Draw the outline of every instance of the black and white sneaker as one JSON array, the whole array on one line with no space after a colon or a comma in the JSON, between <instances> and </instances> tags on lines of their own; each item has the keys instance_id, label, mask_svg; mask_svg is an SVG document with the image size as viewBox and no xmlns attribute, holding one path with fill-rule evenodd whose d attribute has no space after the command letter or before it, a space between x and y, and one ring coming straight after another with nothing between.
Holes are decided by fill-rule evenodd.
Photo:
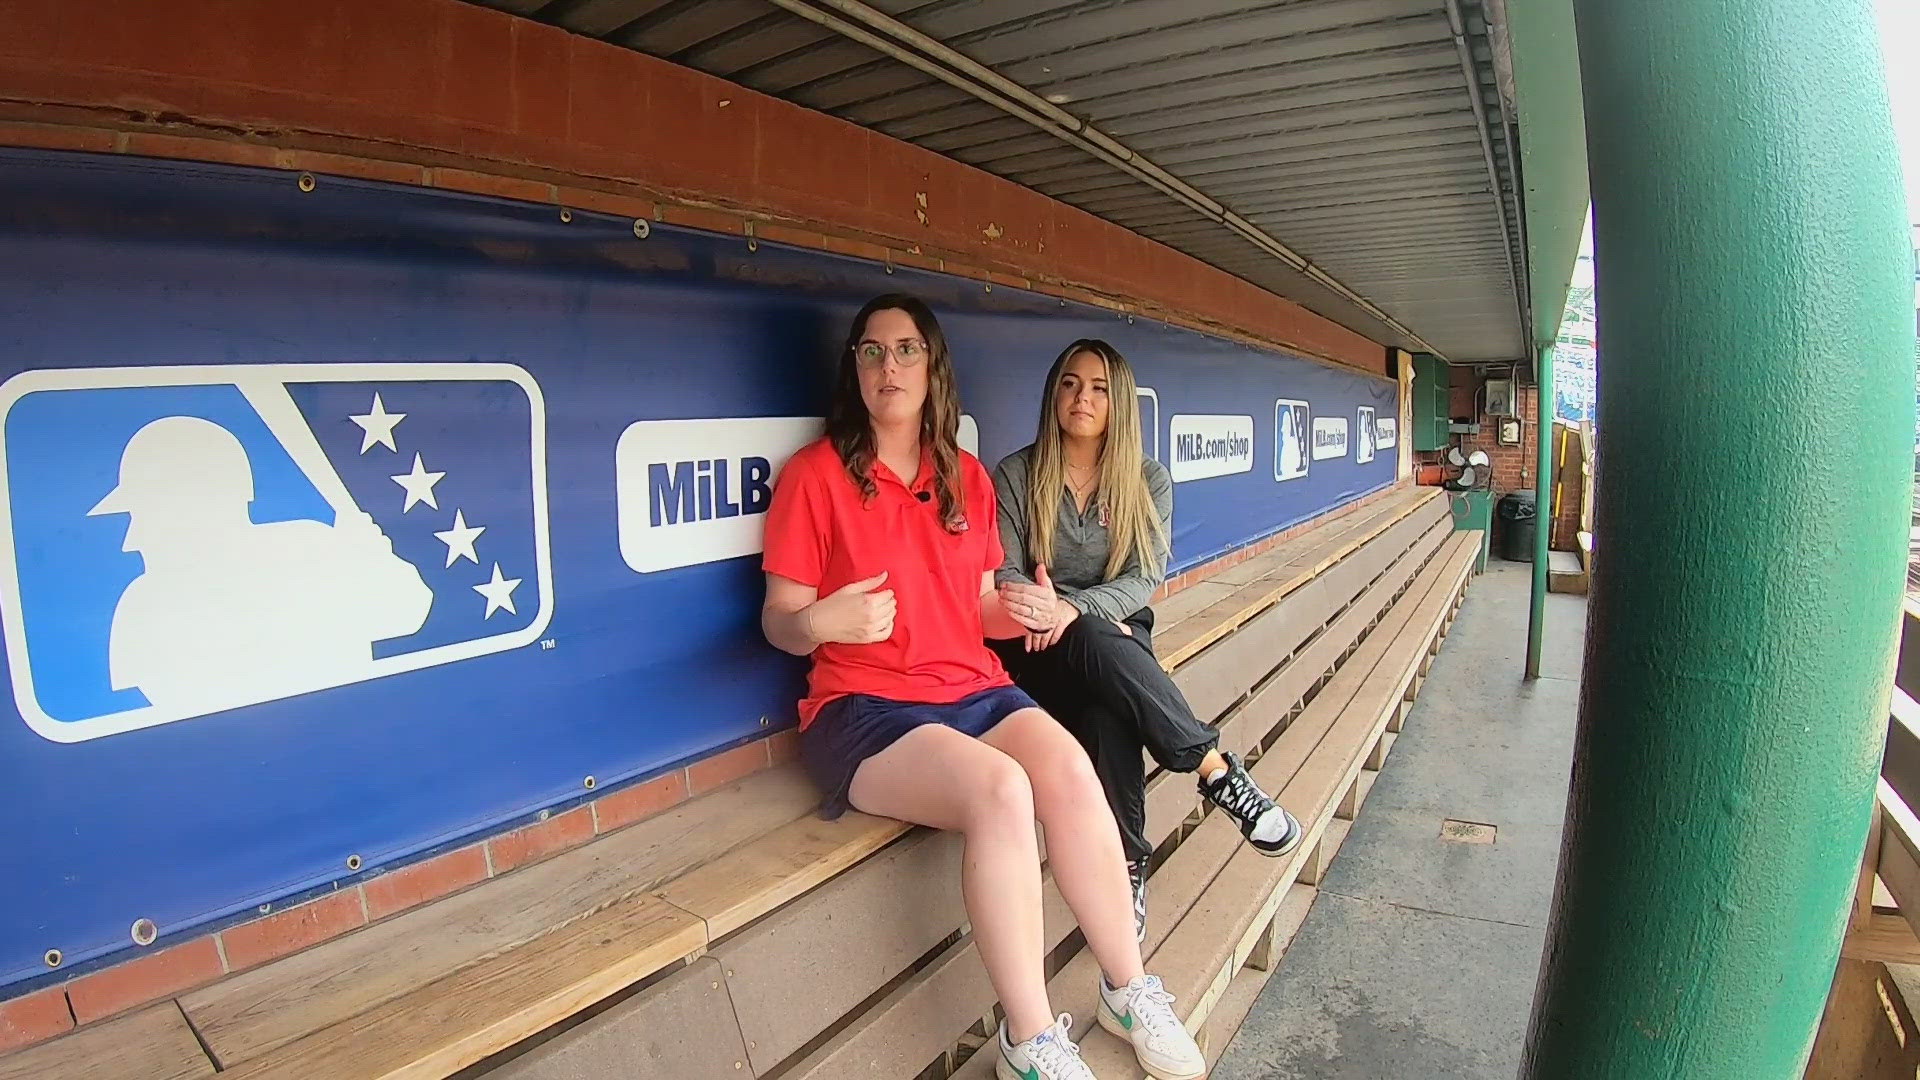
<instances>
[{"instance_id":1,"label":"black and white sneaker","mask_svg":"<svg viewBox=\"0 0 1920 1080\"><path fill-rule=\"evenodd\" d=\"M1229 766L1210 778L1201 777L1198 786L1201 794L1232 817L1250 844L1265 855L1276 857L1285 855L1297 847L1302 837L1302 831L1296 819L1259 788L1238 757L1230 753L1222 753Z\"/></svg>"},{"instance_id":2,"label":"black and white sneaker","mask_svg":"<svg viewBox=\"0 0 1920 1080\"><path fill-rule=\"evenodd\" d=\"M1144 946L1147 921L1146 891L1147 860L1128 861L1127 867L1131 888L1137 941Z\"/></svg>"}]
</instances>

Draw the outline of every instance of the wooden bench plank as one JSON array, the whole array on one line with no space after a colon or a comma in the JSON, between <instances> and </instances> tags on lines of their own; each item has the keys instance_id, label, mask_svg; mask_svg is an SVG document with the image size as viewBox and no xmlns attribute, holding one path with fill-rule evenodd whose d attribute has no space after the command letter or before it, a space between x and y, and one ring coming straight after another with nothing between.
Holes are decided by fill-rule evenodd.
<instances>
[{"instance_id":1,"label":"wooden bench plank","mask_svg":"<svg viewBox=\"0 0 1920 1080\"><path fill-rule=\"evenodd\" d=\"M1365 518L1365 528L1353 528L1342 533L1337 540L1320 540L1304 553L1292 557L1283 570L1260 580L1273 583L1252 598L1242 599L1238 594L1192 617L1159 638L1158 651L1164 663L1175 667L1213 642L1227 635L1248 619L1326 569L1398 520L1424 507L1433 507L1439 496L1437 489L1422 489Z\"/></svg>"},{"instance_id":2,"label":"wooden bench plank","mask_svg":"<svg viewBox=\"0 0 1920 1080\"><path fill-rule=\"evenodd\" d=\"M766 1074L967 922L960 889L961 838L956 834L917 829L916 833L711 951L722 965L755 1075ZM805 994L795 994L796 985L808 988Z\"/></svg>"},{"instance_id":3,"label":"wooden bench plank","mask_svg":"<svg viewBox=\"0 0 1920 1080\"><path fill-rule=\"evenodd\" d=\"M1296 883L1289 887L1275 916L1266 929L1248 962L1247 968L1269 973L1277 967L1280 958L1304 922L1319 891L1317 887ZM1208 1027L1221 1017L1219 1004L1208 1015ZM1238 1026L1245 1013L1244 1007L1238 1015L1232 1018L1229 1033ZM1227 1000L1223 996L1221 1005Z\"/></svg>"},{"instance_id":4,"label":"wooden bench plank","mask_svg":"<svg viewBox=\"0 0 1920 1080\"><path fill-rule=\"evenodd\" d=\"M1304 552L1323 546L1336 544L1345 537L1365 534L1380 523L1392 520L1409 505L1418 501L1420 493L1408 491L1370 507L1348 513L1280 543L1264 553L1213 573L1207 578L1240 588L1249 585L1278 572Z\"/></svg>"},{"instance_id":5,"label":"wooden bench plank","mask_svg":"<svg viewBox=\"0 0 1920 1080\"><path fill-rule=\"evenodd\" d=\"M1436 529L1422 536L1375 584L1375 588L1353 604L1221 726L1222 747L1243 754L1252 743L1259 742L1360 637L1377 615L1386 610L1392 597L1414 577L1450 533ZM1160 836L1198 805L1199 795L1188 778L1156 775L1149 782L1146 800L1149 821ZM1329 599L1311 588L1292 594L1274 608L1280 617L1310 623ZM1303 610L1294 609L1296 595Z\"/></svg>"},{"instance_id":6,"label":"wooden bench plank","mask_svg":"<svg viewBox=\"0 0 1920 1080\"><path fill-rule=\"evenodd\" d=\"M1920 932L1920 820L1886 779L1877 781L1880 822L1880 849L1876 873L1898 906L1900 913Z\"/></svg>"},{"instance_id":7,"label":"wooden bench plank","mask_svg":"<svg viewBox=\"0 0 1920 1080\"><path fill-rule=\"evenodd\" d=\"M661 896L686 907L706 920L709 939L725 934L809 888L897 836L903 828L896 823L856 818L836 827L803 818L738 850L731 856L696 869L659 891ZM774 1037L763 1052L750 1045L749 1054L758 1070L767 1068L788 1045ZM760 1041L749 1036L749 1045Z\"/></svg>"},{"instance_id":8,"label":"wooden bench plank","mask_svg":"<svg viewBox=\"0 0 1920 1080\"><path fill-rule=\"evenodd\" d=\"M1870 913L1864 925L1850 930L1843 941L1841 956L1851 959L1874 961L1890 964L1920 964L1920 937L1901 914Z\"/></svg>"},{"instance_id":9,"label":"wooden bench plank","mask_svg":"<svg viewBox=\"0 0 1920 1080\"><path fill-rule=\"evenodd\" d=\"M1174 680L1197 718L1212 724L1324 623L1340 605L1329 596L1324 582L1312 580L1177 669Z\"/></svg>"},{"instance_id":10,"label":"wooden bench plank","mask_svg":"<svg viewBox=\"0 0 1920 1080\"><path fill-rule=\"evenodd\" d=\"M881 999L858 1023L841 1031L782 1075L782 1080L834 1080L850 1076L886 1078L915 1076L938 1055L950 1048L974 1017L983 1016L993 1008L996 998L969 933ZM1043 880L1044 942L1050 952L1077 926L1048 873Z\"/></svg>"},{"instance_id":11,"label":"wooden bench plank","mask_svg":"<svg viewBox=\"0 0 1920 1080\"><path fill-rule=\"evenodd\" d=\"M1422 591L1416 586L1394 611L1412 633L1371 639L1345 670L1367 670L1323 738L1282 791L1282 802L1301 807L1310 832L1300 848L1283 860L1265 859L1252 850L1239 850L1153 956L1153 968L1179 1000L1177 1009L1189 1026L1201 1026L1235 974L1253 952L1306 861L1337 846L1351 825L1332 816L1339 792L1357 779L1365 752L1384 731L1385 722L1402 691L1398 683L1407 660L1426 653L1425 634L1438 631L1438 618L1449 608L1459 575L1473 560L1472 540L1465 533L1448 543ZM1130 1049L1111 1039L1094 1039L1085 1048L1089 1065L1102 1076L1139 1076Z\"/></svg>"},{"instance_id":12,"label":"wooden bench plank","mask_svg":"<svg viewBox=\"0 0 1920 1080\"><path fill-rule=\"evenodd\" d=\"M1211 814L1150 881L1150 919L1156 900L1174 902L1161 908L1177 921L1172 934L1149 927L1150 965L1182 999L1183 1016L1224 987L1219 968L1206 963L1251 952L1258 930L1269 923L1287 891L1277 886L1291 881L1310 852L1324 837L1336 803L1339 778L1324 777L1324 759L1347 760L1357 777L1365 740L1353 739L1344 752L1320 753L1323 739L1414 615L1432 596L1449 588L1453 565L1470 566L1476 539L1455 535L1381 623L1363 647L1252 768L1256 778L1299 814L1308 833L1301 847L1283 859L1270 859L1240 844L1238 833L1218 814ZM1244 907L1248 883L1225 877L1237 864L1239 877L1261 876L1255 887L1272 882L1266 902L1247 915L1237 940L1228 941L1218 925L1202 922L1176 942L1173 935L1192 917L1201 896L1220 888L1222 896L1238 894ZM1077 1039L1091 1024L1095 965L1085 949L1048 984L1056 1005L1075 1013ZM1113 1040L1098 1037L1088 1045L1090 1061L1099 1075L1137 1075L1130 1051ZM1201 844L1225 853L1225 868L1213 875L1181 858ZM977 1053L956 1076L984 1077L990 1068ZM1427 646L1419 636L1399 642L1401 654L1424 655ZM1102 1043L1117 1053L1096 1062L1092 1057ZM1180 907L1186 893L1195 895L1192 905Z\"/></svg>"},{"instance_id":13,"label":"wooden bench plank","mask_svg":"<svg viewBox=\"0 0 1920 1080\"><path fill-rule=\"evenodd\" d=\"M1890 699L1890 713L1881 773L1895 793L1910 805L1920 800L1920 706L1902 689L1894 687ZM1916 644L1920 644L1920 633L1915 633Z\"/></svg>"},{"instance_id":14,"label":"wooden bench plank","mask_svg":"<svg viewBox=\"0 0 1920 1080\"><path fill-rule=\"evenodd\" d=\"M1156 630L1167 631L1233 592L1236 586L1209 579L1188 586L1153 605L1156 619Z\"/></svg>"},{"instance_id":15,"label":"wooden bench plank","mask_svg":"<svg viewBox=\"0 0 1920 1080\"><path fill-rule=\"evenodd\" d=\"M214 1065L202 1049L176 1003L167 1000L134 1013L87 1026L53 1040L0 1057L0 1080L191 1080L215 1075Z\"/></svg>"},{"instance_id":16,"label":"wooden bench plank","mask_svg":"<svg viewBox=\"0 0 1920 1080\"><path fill-rule=\"evenodd\" d=\"M1221 813L1210 813L1190 838L1181 843L1149 880L1149 915L1147 939L1142 947L1143 956L1156 957L1175 928L1210 887L1220 870L1237 854L1247 849L1236 827ZM1090 950L1082 948L1048 983L1048 992L1056 1009L1065 1008L1074 1016L1073 1038L1084 1040L1095 1023L1094 990L1101 971ZM1298 763L1271 753L1253 765L1251 771L1262 785L1278 791ZM993 1073L991 1052L974 1053L954 1074L954 1080L984 1080ZM1287 860L1297 860L1303 853L1297 849ZM1127 1068L1133 1067L1129 1056Z\"/></svg>"},{"instance_id":17,"label":"wooden bench plank","mask_svg":"<svg viewBox=\"0 0 1920 1080\"><path fill-rule=\"evenodd\" d=\"M735 1025L725 1021L733 1007L722 978L720 963L709 957L695 961L645 992L487 1072L495 1080L634 1080L638 1078L701 1078L743 1075L748 1052Z\"/></svg>"},{"instance_id":18,"label":"wooden bench plank","mask_svg":"<svg viewBox=\"0 0 1920 1080\"><path fill-rule=\"evenodd\" d=\"M1208 817L1197 832L1176 848L1163 867L1152 878L1148 891L1148 950L1162 940L1173 922L1165 913L1172 913L1176 917L1205 890L1213 875L1237 851L1244 848L1244 842L1231 822L1216 813ZM1252 767L1255 777L1272 790L1278 790L1290 772L1282 755L1272 755L1270 751ZM1050 992L1063 992L1059 982L1080 982L1090 989L1097 969L1092 969L1091 955L1084 950L1056 979L1049 982ZM1164 814L1148 818L1148 837L1158 840L1179 823L1179 818L1169 822ZM1183 787L1196 800L1188 776L1162 776L1160 780L1165 791ZM955 1018L970 1015L969 1009L953 1009L947 1013L948 1041L959 1033ZM1371 613L1360 611L1346 625L1357 633L1371 618ZM1235 719L1260 704L1268 689L1264 689L1229 721L1235 725ZM1338 642L1327 635L1327 656L1334 657L1346 647L1346 642ZM974 1069L991 1068L991 1055L976 1055L970 1061ZM965 958L979 974L979 982L985 987L985 972L980 972L969 948ZM925 1059L907 1059L898 1064L917 1068L925 1064ZM1257 723L1249 723L1241 729L1253 740L1258 740L1258 734L1252 734ZM1092 1012L1082 1008L1077 1015L1089 1025L1092 1021ZM866 1067L866 1061L842 1061L849 1068ZM1405 577L1413 577L1418 559L1409 564ZM1280 720L1282 715L1267 714L1268 727ZM1433 546L1438 546L1445 534L1435 532ZM1302 684L1302 689L1320 676L1316 670L1312 678ZM826 1072L817 1072L809 1076L826 1076ZM1395 582L1388 582L1389 588L1398 588ZM892 1073L875 1071L874 1076Z\"/></svg>"},{"instance_id":19,"label":"wooden bench plank","mask_svg":"<svg viewBox=\"0 0 1920 1080\"><path fill-rule=\"evenodd\" d=\"M223 1071L223 1080L437 1080L534 1034L702 949L706 941L703 921L649 894L623 899L508 952L468 966L399 997L347 1023L334 1024L288 1044L278 1052Z\"/></svg>"},{"instance_id":20,"label":"wooden bench plank","mask_svg":"<svg viewBox=\"0 0 1920 1080\"><path fill-rule=\"evenodd\" d=\"M1296 884L1290 887L1256 955L1233 979L1196 1037L1210 1068L1216 1065L1244 1021L1282 956L1310 912L1319 890L1309 886Z\"/></svg>"},{"instance_id":21,"label":"wooden bench plank","mask_svg":"<svg viewBox=\"0 0 1920 1080\"><path fill-rule=\"evenodd\" d=\"M1182 950L1197 946L1172 942L1172 938L1236 858L1246 870L1262 867L1277 880L1291 880L1312 849L1322 839L1332 806L1296 808L1308 833L1300 847L1282 859L1271 859L1245 847L1236 828L1220 813L1210 813L1195 832L1178 847L1149 881L1149 933L1143 952L1151 958L1149 966L1174 988L1178 972L1170 976L1166 964L1180 961ZM1291 741L1278 741L1251 767L1256 780L1269 790L1282 792L1282 802L1301 796L1290 780L1307 767L1320 743L1300 723L1309 719L1305 712L1286 734L1298 732ZM1100 971L1089 950L1082 949L1047 985L1056 1008L1065 1008L1075 1016L1075 1039L1086 1038L1094 1022L1093 986ZM1138 1075L1130 1051L1102 1035L1086 1047L1091 1056L1101 1039L1120 1052L1094 1067L1098 1075ZM975 1054L954 1077L978 1080L991 1074L991 1054ZM1333 706L1343 688L1330 682L1309 708L1338 713ZM1405 617L1424 595L1411 591L1395 608ZM1390 637L1395 627L1391 613L1379 627ZM1433 568L1422 581L1439 581L1439 571ZM1358 652L1349 664L1366 662ZM1203 941L1200 951L1212 955Z\"/></svg>"},{"instance_id":22,"label":"wooden bench plank","mask_svg":"<svg viewBox=\"0 0 1920 1080\"><path fill-rule=\"evenodd\" d=\"M223 1067L242 1062L363 1013L477 961L520 945L620 898L642 892L796 818L817 805L818 793L797 766L766 771L531 867L214 984L180 999L186 1014Z\"/></svg>"},{"instance_id":23,"label":"wooden bench plank","mask_svg":"<svg viewBox=\"0 0 1920 1080\"><path fill-rule=\"evenodd\" d=\"M901 822L852 811L832 822L810 814L772 831L721 858L697 867L658 890L656 895L706 921L709 940L717 940L830 879L904 834L910 827Z\"/></svg>"},{"instance_id":24,"label":"wooden bench plank","mask_svg":"<svg viewBox=\"0 0 1920 1080\"><path fill-rule=\"evenodd\" d=\"M992 1005L992 994L968 937L895 992L865 1018L787 1074L785 1080L841 1075L837 1070L875 1076L911 1075L957 1037L967 1018ZM1149 906L1149 947L1166 933L1172 922L1156 914L1159 910L1179 911L1205 888L1212 872L1245 844L1235 827L1219 814L1209 816L1210 825L1182 844L1155 878ZM1263 692L1228 720L1250 744L1266 732L1238 718L1258 705L1272 709ZM1058 929L1053 913L1048 916L1048 949L1054 947L1074 924L1062 905ZM1161 841L1180 823L1158 814L1149 818L1149 838ZM1166 790L1183 789L1196 800L1189 777L1164 774L1157 780ZM1253 770L1264 784L1283 779L1264 758ZM1356 633L1366 625L1362 612L1345 624ZM1328 637L1327 657L1334 657L1346 646ZM1283 715L1285 709L1265 715L1269 727ZM1049 879L1048 898L1058 903Z\"/></svg>"},{"instance_id":25,"label":"wooden bench plank","mask_svg":"<svg viewBox=\"0 0 1920 1080\"><path fill-rule=\"evenodd\" d=\"M181 1001L223 1061L242 1063L242 1075L297 1075L301 1069L330 1068L346 1060L341 1031L386 1030L390 1014L412 1016L413 1036L436 1018L452 1035L429 1053L413 1054L403 1028L363 1057L367 1075L435 1075L452 1060L470 1060L567 1016L556 1001L598 999L811 890L901 835L904 825L855 816L834 825L794 816L811 808L816 796L795 769L762 775L535 867L198 991ZM1404 525L1432 493L1409 493L1370 512L1350 515L1246 565L1245 580L1263 583L1257 615L1385 532ZM541 966L542 959L565 955L578 964L587 927L633 917L648 888L672 902L658 907L673 923L643 950L650 959L618 958L579 982L539 996L559 975ZM449 1007L442 993L472 983L501 989L479 1019ZM1193 612L1178 622L1191 624L1234 590L1220 581L1176 609ZM503 1001L524 998L530 1005L519 1013L498 1013ZM679 924L689 913L700 920L695 935ZM1212 641L1240 625L1207 628ZM511 973L528 964L527 987ZM1357 563L1344 570L1347 577L1362 575ZM254 1060L278 1048L273 1061Z\"/></svg>"},{"instance_id":26,"label":"wooden bench plank","mask_svg":"<svg viewBox=\"0 0 1920 1080\"><path fill-rule=\"evenodd\" d=\"M1417 514L1401 520L1333 566L1243 623L1236 632L1210 646L1177 669L1176 678L1198 717L1211 722L1328 620L1302 618L1292 602L1299 598L1312 607L1328 609L1328 614L1347 606L1381 574L1404 557L1422 536L1443 528L1439 522L1423 522Z\"/></svg>"}]
</instances>

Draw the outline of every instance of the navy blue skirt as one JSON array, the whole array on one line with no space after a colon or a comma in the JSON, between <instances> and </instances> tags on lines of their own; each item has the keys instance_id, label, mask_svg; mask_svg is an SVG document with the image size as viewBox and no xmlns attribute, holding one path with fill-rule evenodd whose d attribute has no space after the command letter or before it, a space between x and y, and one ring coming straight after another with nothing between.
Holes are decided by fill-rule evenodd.
<instances>
[{"instance_id":1,"label":"navy blue skirt","mask_svg":"<svg viewBox=\"0 0 1920 1080\"><path fill-rule=\"evenodd\" d=\"M867 695L847 695L827 703L800 736L800 753L805 768L824 794L819 814L830 821L849 809L848 792L857 767L914 729L924 724L943 724L977 739L1014 712L1038 706L1025 691L1009 686L988 689L949 704L903 702Z\"/></svg>"}]
</instances>

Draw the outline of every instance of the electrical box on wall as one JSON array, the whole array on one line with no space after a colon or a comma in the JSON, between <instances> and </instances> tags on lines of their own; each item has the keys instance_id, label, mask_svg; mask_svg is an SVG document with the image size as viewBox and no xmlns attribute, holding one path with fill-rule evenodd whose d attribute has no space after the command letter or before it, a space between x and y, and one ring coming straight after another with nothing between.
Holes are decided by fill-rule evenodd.
<instances>
[{"instance_id":1,"label":"electrical box on wall","mask_svg":"<svg viewBox=\"0 0 1920 1080\"><path fill-rule=\"evenodd\" d=\"M1500 445L1519 445L1521 441L1521 424L1520 420L1512 418L1499 419L1497 430L1497 440Z\"/></svg>"},{"instance_id":2,"label":"electrical box on wall","mask_svg":"<svg viewBox=\"0 0 1920 1080\"><path fill-rule=\"evenodd\" d=\"M1488 379L1484 385L1484 411L1487 416L1501 417L1518 415L1515 405L1515 386L1513 379Z\"/></svg>"}]
</instances>

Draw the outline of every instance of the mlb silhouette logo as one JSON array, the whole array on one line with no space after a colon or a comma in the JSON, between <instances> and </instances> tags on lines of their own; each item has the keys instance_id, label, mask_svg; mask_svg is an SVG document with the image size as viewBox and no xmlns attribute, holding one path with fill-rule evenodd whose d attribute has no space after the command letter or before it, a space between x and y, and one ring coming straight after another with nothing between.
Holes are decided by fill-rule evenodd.
<instances>
[{"instance_id":1,"label":"mlb silhouette logo","mask_svg":"<svg viewBox=\"0 0 1920 1080\"><path fill-rule=\"evenodd\" d=\"M1303 478L1308 475L1310 454L1311 406L1307 401L1294 399L1277 399L1275 406L1275 453L1274 480L1281 481Z\"/></svg>"},{"instance_id":2,"label":"mlb silhouette logo","mask_svg":"<svg viewBox=\"0 0 1920 1080\"><path fill-rule=\"evenodd\" d=\"M225 366L31 371L0 384L0 612L15 703L30 727L50 740L73 742L248 706L530 645L543 634L553 609L544 456L544 405L537 383L522 369L497 363Z\"/></svg>"}]
</instances>

